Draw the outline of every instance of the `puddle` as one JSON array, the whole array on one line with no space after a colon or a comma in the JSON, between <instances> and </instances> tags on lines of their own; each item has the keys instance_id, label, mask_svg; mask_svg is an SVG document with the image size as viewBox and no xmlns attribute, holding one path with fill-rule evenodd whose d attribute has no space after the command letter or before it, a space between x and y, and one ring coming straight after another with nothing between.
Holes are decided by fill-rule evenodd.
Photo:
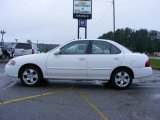
<instances>
[{"instance_id":1,"label":"puddle","mask_svg":"<svg viewBox=\"0 0 160 120\"><path fill-rule=\"evenodd\" d=\"M160 99L160 94L154 94L152 98L156 99Z\"/></svg>"}]
</instances>

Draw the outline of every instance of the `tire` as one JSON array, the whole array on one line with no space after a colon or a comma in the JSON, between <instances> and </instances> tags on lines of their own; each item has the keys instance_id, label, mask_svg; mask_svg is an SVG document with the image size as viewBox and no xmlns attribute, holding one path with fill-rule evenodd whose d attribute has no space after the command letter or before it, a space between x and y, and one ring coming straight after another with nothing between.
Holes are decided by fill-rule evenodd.
<instances>
[{"instance_id":1,"label":"tire","mask_svg":"<svg viewBox=\"0 0 160 120\"><path fill-rule=\"evenodd\" d=\"M126 69L119 69L115 71L114 72L111 77L111 82L114 88L115 87L117 89L121 89L121 90L129 88L132 83L132 78L133 80L131 73L131 72Z\"/></svg>"},{"instance_id":2,"label":"tire","mask_svg":"<svg viewBox=\"0 0 160 120\"><path fill-rule=\"evenodd\" d=\"M22 67L20 74L20 79L23 85L30 87L35 87L40 85L43 79L42 73L41 72L37 67L31 66L27 66L23 68Z\"/></svg>"}]
</instances>

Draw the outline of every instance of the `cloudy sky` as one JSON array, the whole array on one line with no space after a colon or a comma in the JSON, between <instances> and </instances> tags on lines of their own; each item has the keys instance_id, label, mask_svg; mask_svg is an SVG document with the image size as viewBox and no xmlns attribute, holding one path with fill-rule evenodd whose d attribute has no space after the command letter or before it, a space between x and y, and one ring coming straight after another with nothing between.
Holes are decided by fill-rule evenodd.
<instances>
[{"instance_id":1,"label":"cloudy sky","mask_svg":"<svg viewBox=\"0 0 160 120\"><path fill-rule=\"evenodd\" d=\"M4 41L12 42L16 40L14 39L19 39L19 42L25 42L29 39L33 41L33 42L37 42L37 39L41 43L62 43L69 40L76 39L77 37L77 20L73 18L73 0L0 0L0 30L4 30L7 32L4 36ZM115 0L116 4L116 28L122 28L129 27L135 29L146 28L149 30L156 30L160 31L160 0ZM88 20L88 38L96 38L109 31L113 31L112 12L112 5L111 0L92 0L93 2L92 20ZM81 38L84 38L84 29L81 29L80 33Z\"/></svg>"}]
</instances>

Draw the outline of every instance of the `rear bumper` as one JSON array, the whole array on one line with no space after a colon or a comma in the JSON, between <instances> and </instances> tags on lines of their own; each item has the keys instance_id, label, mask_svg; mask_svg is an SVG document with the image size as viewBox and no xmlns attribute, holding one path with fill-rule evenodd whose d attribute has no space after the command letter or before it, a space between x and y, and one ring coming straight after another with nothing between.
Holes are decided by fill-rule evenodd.
<instances>
[{"instance_id":1,"label":"rear bumper","mask_svg":"<svg viewBox=\"0 0 160 120\"><path fill-rule=\"evenodd\" d=\"M134 78L140 78L147 77L152 75L152 68L150 67L141 67L139 68L133 68L134 76Z\"/></svg>"}]
</instances>

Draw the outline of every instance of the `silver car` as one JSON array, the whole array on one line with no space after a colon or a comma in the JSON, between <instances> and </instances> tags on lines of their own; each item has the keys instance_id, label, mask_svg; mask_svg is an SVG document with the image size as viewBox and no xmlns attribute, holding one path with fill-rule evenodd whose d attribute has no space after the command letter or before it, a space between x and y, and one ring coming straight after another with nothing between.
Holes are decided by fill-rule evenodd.
<instances>
[{"instance_id":1,"label":"silver car","mask_svg":"<svg viewBox=\"0 0 160 120\"><path fill-rule=\"evenodd\" d=\"M35 54L39 51L37 51L37 46L36 45L31 43L32 44L26 43L17 43L17 45L15 47L14 52L14 56L19 56L31 54Z\"/></svg>"},{"instance_id":2,"label":"silver car","mask_svg":"<svg viewBox=\"0 0 160 120\"><path fill-rule=\"evenodd\" d=\"M3 54L2 49L0 46L0 56L1 58Z\"/></svg>"}]
</instances>

